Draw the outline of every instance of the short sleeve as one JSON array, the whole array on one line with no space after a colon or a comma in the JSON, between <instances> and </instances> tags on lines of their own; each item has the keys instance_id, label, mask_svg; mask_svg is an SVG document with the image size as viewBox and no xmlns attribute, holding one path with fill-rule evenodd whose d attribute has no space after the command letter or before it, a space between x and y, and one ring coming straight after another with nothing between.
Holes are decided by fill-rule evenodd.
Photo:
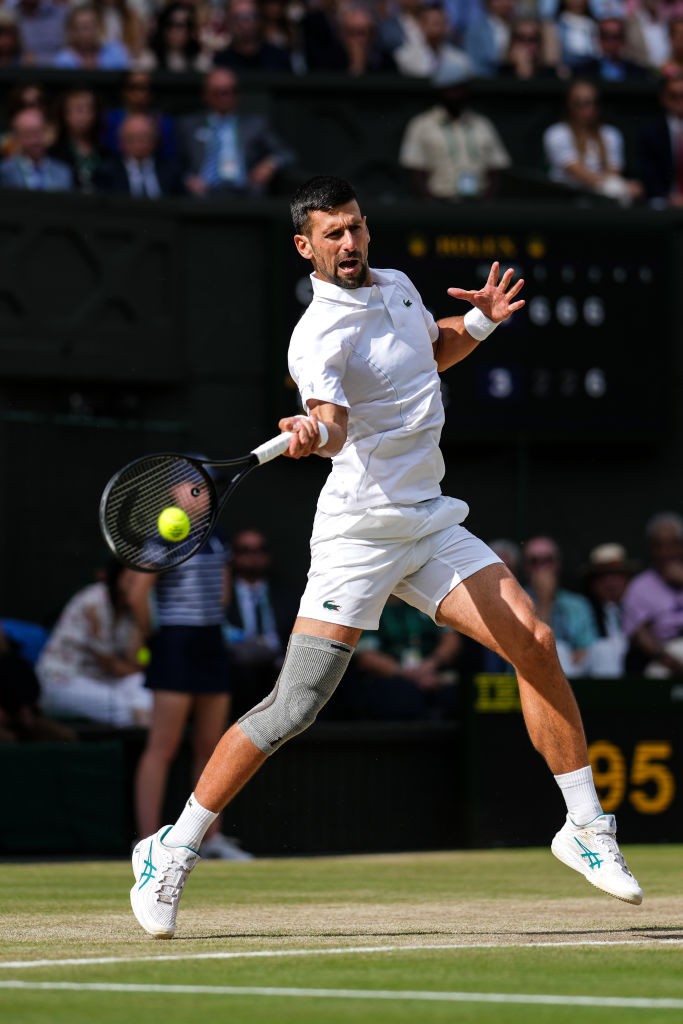
<instances>
[{"instance_id":1,"label":"short sleeve","mask_svg":"<svg viewBox=\"0 0 683 1024\"><path fill-rule=\"evenodd\" d=\"M486 164L488 169L500 169L507 168L511 162L510 157L493 123L483 118L480 125L482 135L483 149L486 155Z\"/></svg>"},{"instance_id":2,"label":"short sleeve","mask_svg":"<svg viewBox=\"0 0 683 1024\"><path fill-rule=\"evenodd\" d=\"M654 612L649 596L647 583L642 574L629 583L624 594L622 604L624 633L630 638L643 625L650 622L653 616Z\"/></svg>"},{"instance_id":3,"label":"short sleeve","mask_svg":"<svg viewBox=\"0 0 683 1024\"><path fill-rule=\"evenodd\" d=\"M579 155L571 133L564 123L558 123L548 128L544 134L543 141L546 157L552 168L564 168L569 164L579 162Z\"/></svg>"},{"instance_id":4,"label":"short sleeve","mask_svg":"<svg viewBox=\"0 0 683 1024\"><path fill-rule=\"evenodd\" d=\"M616 127L609 125L604 127L602 131L608 165L615 170L621 172L624 167L624 143L622 134Z\"/></svg>"},{"instance_id":5,"label":"short sleeve","mask_svg":"<svg viewBox=\"0 0 683 1024\"><path fill-rule=\"evenodd\" d=\"M300 322L299 327L291 342L288 356L290 373L298 388L304 407L312 399L350 408L343 386L343 382L349 350L349 346L343 342L339 331L333 331L320 335L313 331L307 332L304 345Z\"/></svg>"},{"instance_id":6,"label":"short sleeve","mask_svg":"<svg viewBox=\"0 0 683 1024\"><path fill-rule=\"evenodd\" d=\"M422 132L421 118L417 118L410 122L407 127L399 150L399 164L406 168L416 170L426 170L429 166L421 136Z\"/></svg>"}]
</instances>

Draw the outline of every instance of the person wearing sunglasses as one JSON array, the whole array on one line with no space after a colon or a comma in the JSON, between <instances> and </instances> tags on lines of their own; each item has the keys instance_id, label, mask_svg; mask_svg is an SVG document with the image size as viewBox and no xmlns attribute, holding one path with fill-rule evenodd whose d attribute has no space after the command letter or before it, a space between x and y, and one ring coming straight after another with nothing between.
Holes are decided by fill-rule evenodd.
<instances>
[{"instance_id":1,"label":"person wearing sunglasses","mask_svg":"<svg viewBox=\"0 0 683 1024\"><path fill-rule=\"evenodd\" d=\"M641 183L625 176L625 151L623 135L617 127L602 123L596 88L591 82L577 78L570 85L567 93L564 119L548 127L543 136L544 150L551 180L585 191L602 195L627 205L644 195Z\"/></svg>"},{"instance_id":2,"label":"person wearing sunglasses","mask_svg":"<svg viewBox=\"0 0 683 1024\"><path fill-rule=\"evenodd\" d=\"M533 600L540 618L554 630L559 659L566 676L573 677L583 674L591 646L598 638L598 630L593 611L586 597L563 588L561 584L562 559L558 545L551 537L537 536L529 539L523 548L523 567L527 591Z\"/></svg>"}]
</instances>

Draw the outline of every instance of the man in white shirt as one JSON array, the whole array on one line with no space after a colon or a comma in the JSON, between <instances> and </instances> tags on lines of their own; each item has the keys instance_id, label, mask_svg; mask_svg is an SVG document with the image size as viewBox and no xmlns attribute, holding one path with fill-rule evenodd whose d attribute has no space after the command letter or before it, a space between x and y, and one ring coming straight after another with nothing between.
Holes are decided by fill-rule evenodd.
<instances>
[{"instance_id":1,"label":"man in white shirt","mask_svg":"<svg viewBox=\"0 0 683 1024\"><path fill-rule=\"evenodd\" d=\"M469 108L469 73L461 66L445 64L437 70L432 80L436 103L426 111L413 117L406 126L399 153L399 162L410 174L415 191L421 195L440 199L459 200L482 196L494 192L500 172L510 165L511 160L495 126L490 119Z\"/></svg>"},{"instance_id":2,"label":"man in white shirt","mask_svg":"<svg viewBox=\"0 0 683 1024\"><path fill-rule=\"evenodd\" d=\"M525 719L532 741L554 773L567 804L567 821L553 841L553 853L599 888L627 902L639 904L643 895L618 850L614 817L603 814L595 791L579 711L559 664L551 629L538 619L530 598L490 548L460 525L469 511L465 502L441 495L440 482L445 468L438 444L443 420L439 374L464 358L499 324L524 304L517 296L524 283L494 264L481 290L448 289L450 296L472 303L469 313L434 321L410 280L399 271L369 269L369 232L352 187L342 179L319 176L299 187L292 201L295 246L312 263L313 301L293 332L289 364L309 416L280 419L280 430L293 432L287 454L296 459L314 454L332 459L332 469L320 497L312 535L310 573L280 675L272 692L223 736L176 823L141 841L134 851L131 902L138 921L151 935L172 937L178 902L204 831L271 753L311 723L340 681L363 629L376 629L384 602L393 594L448 626L499 652L516 667ZM170 881L161 888L147 885L151 871Z\"/></svg>"}]
</instances>

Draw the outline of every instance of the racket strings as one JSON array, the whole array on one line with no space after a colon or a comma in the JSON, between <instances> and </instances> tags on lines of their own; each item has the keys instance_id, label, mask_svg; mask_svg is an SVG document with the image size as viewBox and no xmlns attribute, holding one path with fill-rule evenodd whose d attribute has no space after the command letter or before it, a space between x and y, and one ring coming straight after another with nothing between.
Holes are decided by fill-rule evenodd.
<instances>
[{"instance_id":1,"label":"racket strings","mask_svg":"<svg viewBox=\"0 0 683 1024\"><path fill-rule=\"evenodd\" d=\"M106 497L103 513L103 523L109 542L121 560L129 565L150 571L162 570L183 560L200 547L213 524L215 505L214 489L209 479L197 465L176 456L150 456L127 467L114 479ZM190 526L187 536L176 541L165 539L160 532L158 520L161 513L167 508L178 508L187 514Z\"/></svg>"}]
</instances>

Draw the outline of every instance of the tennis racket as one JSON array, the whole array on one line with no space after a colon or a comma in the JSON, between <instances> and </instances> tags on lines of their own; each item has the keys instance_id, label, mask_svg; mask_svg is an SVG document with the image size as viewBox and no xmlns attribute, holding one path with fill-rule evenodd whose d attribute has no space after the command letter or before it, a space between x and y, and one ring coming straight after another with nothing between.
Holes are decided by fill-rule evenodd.
<instances>
[{"instance_id":1,"label":"tennis racket","mask_svg":"<svg viewBox=\"0 0 683 1024\"><path fill-rule=\"evenodd\" d=\"M211 460L171 453L152 454L132 461L115 474L106 485L100 503L99 516L101 529L106 542L116 557L127 566L138 571L154 573L163 572L179 565L194 555L209 537L228 498L251 471L285 452L293 435L284 431L240 458L224 460ZM168 510L180 521L178 540L171 540L161 534L160 516ZM318 421L321 447L328 442L328 433L323 423Z\"/></svg>"}]
</instances>

